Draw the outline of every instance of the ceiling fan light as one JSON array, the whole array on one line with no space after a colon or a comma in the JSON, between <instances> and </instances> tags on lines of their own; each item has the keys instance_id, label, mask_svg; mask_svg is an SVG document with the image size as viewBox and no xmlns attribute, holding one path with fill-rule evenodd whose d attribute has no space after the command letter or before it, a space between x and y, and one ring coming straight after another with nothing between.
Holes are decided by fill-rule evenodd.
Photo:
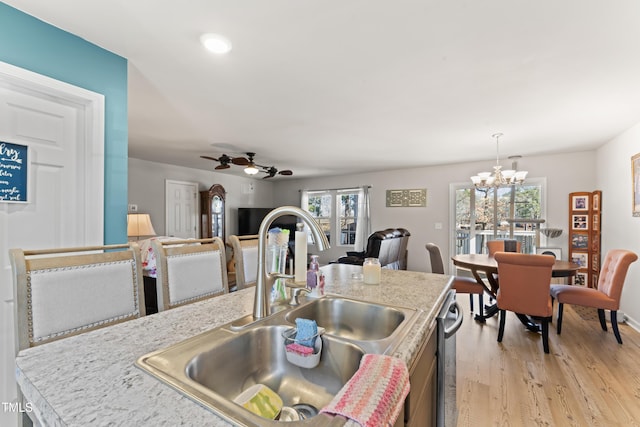
<instances>
[{"instance_id":1,"label":"ceiling fan light","mask_svg":"<svg viewBox=\"0 0 640 427\"><path fill-rule=\"evenodd\" d=\"M248 165L244 170L245 173L249 175L254 175L258 173L259 171L259 169L253 165Z\"/></svg>"}]
</instances>

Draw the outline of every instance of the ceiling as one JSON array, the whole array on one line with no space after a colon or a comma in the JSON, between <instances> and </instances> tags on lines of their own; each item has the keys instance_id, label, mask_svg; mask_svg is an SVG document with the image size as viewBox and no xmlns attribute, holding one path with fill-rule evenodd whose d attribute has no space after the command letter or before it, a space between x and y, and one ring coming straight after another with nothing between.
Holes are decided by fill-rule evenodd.
<instances>
[{"instance_id":1,"label":"ceiling","mask_svg":"<svg viewBox=\"0 0 640 427\"><path fill-rule=\"evenodd\" d=\"M495 159L496 145L490 135L501 131L500 158L515 155L525 156L594 149L640 121L640 3L636 0L541 0L466 0L444 1L422 0L306 0L191 0L187 1L129 0L2 0L12 6L128 59L129 67L129 157L208 170L216 164L198 156L256 152L256 162L294 171L294 177L319 176ZM213 56L200 45L199 36L207 31L222 34L233 42L233 49L227 56ZM235 167L221 173L243 173Z\"/></svg>"}]
</instances>

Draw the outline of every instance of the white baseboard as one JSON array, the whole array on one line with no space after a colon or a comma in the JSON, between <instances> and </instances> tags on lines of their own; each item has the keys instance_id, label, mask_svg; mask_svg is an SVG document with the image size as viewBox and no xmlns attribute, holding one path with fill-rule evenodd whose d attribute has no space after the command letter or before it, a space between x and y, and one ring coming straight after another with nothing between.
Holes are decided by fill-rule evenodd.
<instances>
[{"instance_id":1,"label":"white baseboard","mask_svg":"<svg viewBox=\"0 0 640 427\"><path fill-rule=\"evenodd\" d=\"M635 319L629 317L625 314L623 318L624 318L625 322L629 325L635 330L639 332L640 332L640 323Z\"/></svg>"}]
</instances>

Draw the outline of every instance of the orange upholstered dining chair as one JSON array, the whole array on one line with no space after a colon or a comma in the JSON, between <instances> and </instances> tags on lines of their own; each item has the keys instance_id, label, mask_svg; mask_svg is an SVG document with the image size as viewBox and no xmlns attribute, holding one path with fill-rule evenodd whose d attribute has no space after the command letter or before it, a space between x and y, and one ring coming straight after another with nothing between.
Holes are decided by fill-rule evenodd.
<instances>
[{"instance_id":1,"label":"orange upholstered dining chair","mask_svg":"<svg viewBox=\"0 0 640 427\"><path fill-rule=\"evenodd\" d=\"M497 240L491 240L487 242L487 247L488 253L491 257L497 252L521 252L521 247L522 243L520 241L512 239L501 239Z\"/></svg>"},{"instance_id":2,"label":"orange upholstered dining chair","mask_svg":"<svg viewBox=\"0 0 640 427\"><path fill-rule=\"evenodd\" d=\"M552 285L550 291L552 298L557 299L559 304L557 326L557 334L561 334L563 307L565 303L570 304L595 308L597 309L600 322L603 331L607 331L604 310L610 310L610 318L614 334L619 344L623 344L617 325L617 312L620 302L622 290L629 266L639 258L635 253L627 250L614 249L607 252L600 273L597 289L572 285Z\"/></svg>"},{"instance_id":3,"label":"orange upholstered dining chair","mask_svg":"<svg viewBox=\"0 0 640 427\"><path fill-rule=\"evenodd\" d=\"M479 303L479 312L483 313L483 301L484 287L477 282L473 277L454 276L453 289L458 293L470 294L470 305L471 311L474 311L473 297L474 293L478 295ZM432 273L440 274L444 274L444 266L440 250L438 246L432 243L427 243L425 246L429 253Z\"/></svg>"},{"instance_id":4,"label":"orange upholstered dining chair","mask_svg":"<svg viewBox=\"0 0 640 427\"><path fill-rule=\"evenodd\" d=\"M539 255L502 252L498 252L494 255L498 264L499 288L496 298L498 307L500 311L500 319L498 337L497 341L501 342L503 337L505 320L507 310L520 314L534 316L541 318L543 346L545 353L549 353L548 336L548 325L552 315L552 302L549 294L552 274L552 267L555 262L555 257L548 255Z\"/></svg>"}]
</instances>

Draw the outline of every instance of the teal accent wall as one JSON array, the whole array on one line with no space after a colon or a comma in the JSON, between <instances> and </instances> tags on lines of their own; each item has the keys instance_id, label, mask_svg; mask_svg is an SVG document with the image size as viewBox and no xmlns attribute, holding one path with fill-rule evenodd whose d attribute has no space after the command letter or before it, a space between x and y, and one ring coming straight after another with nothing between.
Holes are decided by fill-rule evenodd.
<instances>
[{"instance_id":1,"label":"teal accent wall","mask_svg":"<svg viewBox=\"0 0 640 427\"><path fill-rule=\"evenodd\" d=\"M126 230L128 155L127 80L127 60L80 38L70 33L48 24L0 2L0 60L13 65L80 87L105 95L105 162L104 239L106 244L127 242Z\"/></svg>"}]
</instances>

